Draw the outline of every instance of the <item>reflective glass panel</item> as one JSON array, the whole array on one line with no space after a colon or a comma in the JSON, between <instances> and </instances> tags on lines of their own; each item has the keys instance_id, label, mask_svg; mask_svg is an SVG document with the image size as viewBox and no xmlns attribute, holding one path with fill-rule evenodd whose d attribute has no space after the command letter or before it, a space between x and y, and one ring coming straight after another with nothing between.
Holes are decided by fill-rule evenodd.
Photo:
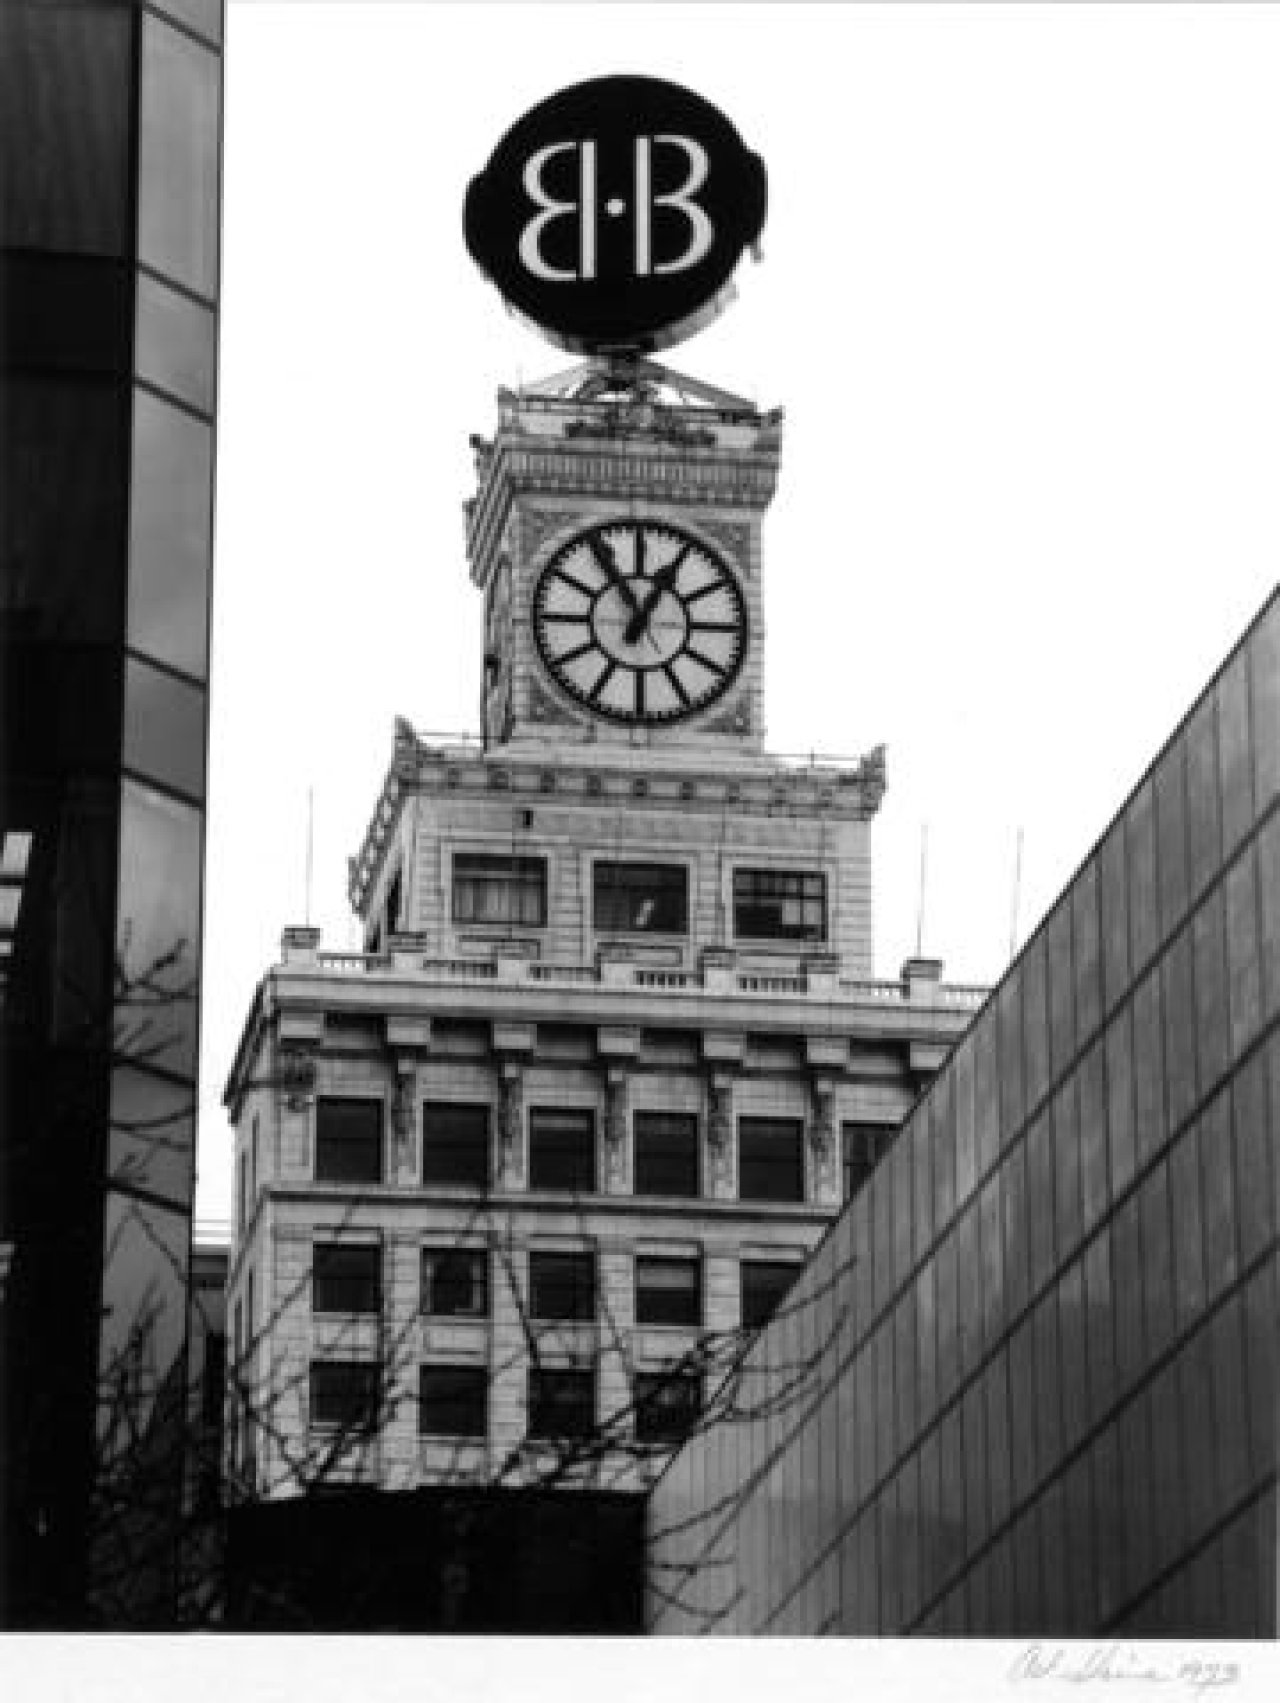
<instances>
[{"instance_id":1,"label":"reflective glass panel","mask_svg":"<svg viewBox=\"0 0 1280 1703\"><path fill-rule=\"evenodd\" d=\"M115 1045L134 1063L155 1066L182 1076L195 1074L198 1017L203 820L199 811L128 779L122 785L115 1014Z\"/></svg>"},{"instance_id":2,"label":"reflective glass panel","mask_svg":"<svg viewBox=\"0 0 1280 1703\"><path fill-rule=\"evenodd\" d=\"M219 57L152 16L142 14L142 50L138 184L138 250L141 259L202 296L214 297L218 282L220 95Z\"/></svg>"},{"instance_id":3,"label":"reflective glass panel","mask_svg":"<svg viewBox=\"0 0 1280 1703\"><path fill-rule=\"evenodd\" d=\"M120 1066L112 1074L109 1180L122 1188L137 1188L170 1199L181 1211L189 1208L194 1175L196 1104L194 1086L129 1066Z\"/></svg>"},{"instance_id":4,"label":"reflective glass panel","mask_svg":"<svg viewBox=\"0 0 1280 1703\"><path fill-rule=\"evenodd\" d=\"M127 634L130 646L201 680L206 674L212 511L212 436L210 427L142 390L135 390L130 531L130 569Z\"/></svg>"},{"instance_id":5,"label":"reflective glass panel","mask_svg":"<svg viewBox=\"0 0 1280 1703\"><path fill-rule=\"evenodd\" d=\"M136 281L136 324L135 365L137 376L166 391L204 413L211 414L214 407L216 372L216 321L213 311L172 289L151 275L139 272Z\"/></svg>"},{"instance_id":6,"label":"reflective glass panel","mask_svg":"<svg viewBox=\"0 0 1280 1703\"><path fill-rule=\"evenodd\" d=\"M203 797L205 772L205 723L206 697L204 691L132 657L126 664L124 747L124 766L199 799Z\"/></svg>"}]
</instances>

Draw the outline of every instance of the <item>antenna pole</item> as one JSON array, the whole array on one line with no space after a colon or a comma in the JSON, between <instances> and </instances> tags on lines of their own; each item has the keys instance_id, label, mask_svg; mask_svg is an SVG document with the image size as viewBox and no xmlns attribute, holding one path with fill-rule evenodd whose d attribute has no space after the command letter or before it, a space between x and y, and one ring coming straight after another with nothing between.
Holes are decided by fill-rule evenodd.
<instances>
[{"instance_id":1,"label":"antenna pole","mask_svg":"<svg viewBox=\"0 0 1280 1703\"><path fill-rule=\"evenodd\" d=\"M313 788L309 786L307 805L307 825L305 871L305 924L310 927L312 910L313 839Z\"/></svg>"},{"instance_id":2,"label":"antenna pole","mask_svg":"<svg viewBox=\"0 0 1280 1703\"><path fill-rule=\"evenodd\" d=\"M1012 960L1016 952L1017 946L1023 840L1023 830L1021 826L1017 829L1010 927L1009 959Z\"/></svg>"},{"instance_id":3,"label":"antenna pole","mask_svg":"<svg viewBox=\"0 0 1280 1703\"><path fill-rule=\"evenodd\" d=\"M925 907L928 835L927 823L921 823L921 838L916 949L916 957L922 956L923 946L923 930Z\"/></svg>"}]
</instances>

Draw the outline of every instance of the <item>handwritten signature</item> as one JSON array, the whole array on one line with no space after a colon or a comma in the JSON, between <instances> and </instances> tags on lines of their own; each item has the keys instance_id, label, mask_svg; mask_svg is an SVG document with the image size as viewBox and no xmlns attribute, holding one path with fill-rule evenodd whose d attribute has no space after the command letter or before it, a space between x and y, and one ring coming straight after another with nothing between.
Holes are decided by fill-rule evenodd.
<instances>
[{"instance_id":1,"label":"handwritten signature","mask_svg":"<svg viewBox=\"0 0 1280 1703\"><path fill-rule=\"evenodd\" d=\"M1165 1666L1148 1654L1118 1643L1087 1647L1048 1646L1036 1643L1023 1648L1009 1668L1008 1679L1015 1683L1050 1680L1082 1684L1093 1683L1104 1684L1120 1682L1161 1685L1173 1684L1186 1688L1199 1696L1222 1687L1234 1685L1241 1679L1238 1662L1182 1658Z\"/></svg>"}]
</instances>

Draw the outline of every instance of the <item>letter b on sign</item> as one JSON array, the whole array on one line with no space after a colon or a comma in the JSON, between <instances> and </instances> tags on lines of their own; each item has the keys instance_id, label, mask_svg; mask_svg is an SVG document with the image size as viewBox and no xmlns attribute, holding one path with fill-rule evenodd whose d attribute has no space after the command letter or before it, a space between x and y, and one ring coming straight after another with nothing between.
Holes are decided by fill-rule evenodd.
<instances>
[{"instance_id":1,"label":"letter b on sign","mask_svg":"<svg viewBox=\"0 0 1280 1703\"><path fill-rule=\"evenodd\" d=\"M536 107L509 131L467 193L463 228L472 255L510 303L559 345L588 352L612 348L657 349L691 334L723 305L732 268L763 227L766 198L764 167L720 112L692 92L653 79L618 77L576 85Z\"/></svg>"}]
</instances>

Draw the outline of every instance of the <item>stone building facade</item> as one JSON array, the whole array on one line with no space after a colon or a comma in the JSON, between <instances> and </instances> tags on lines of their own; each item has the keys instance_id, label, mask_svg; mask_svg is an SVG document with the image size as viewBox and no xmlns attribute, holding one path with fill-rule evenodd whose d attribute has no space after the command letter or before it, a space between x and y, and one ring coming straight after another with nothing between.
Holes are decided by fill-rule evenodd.
<instances>
[{"instance_id":1,"label":"stone building facade","mask_svg":"<svg viewBox=\"0 0 1280 1703\"><path fill-rule=\"evenodd\" d=\"M789 762L764 753L761 521L776 479L781 417L643 363L584 367L541 389L499 396L499 431L475 445L478 491L466 508L472 577L487 599L480 741L431 741L399 722L387 778L351 875L350 897L365 926L363 953L323 952L315 929L285 929L281 960L259 985L227 1086L236 1148L237 1225L228 1298L232 1475L245 1492L271 1496L353 1478L395 1489L451 1482L643 1484L677 1439L697 1427L727 1364L766 1317L968 1023L980 994L941 986L939 964L915 959L890 983L873 979L870 828L885 786L881 750L852 762Z\"/></svg>"}]
</instances>

